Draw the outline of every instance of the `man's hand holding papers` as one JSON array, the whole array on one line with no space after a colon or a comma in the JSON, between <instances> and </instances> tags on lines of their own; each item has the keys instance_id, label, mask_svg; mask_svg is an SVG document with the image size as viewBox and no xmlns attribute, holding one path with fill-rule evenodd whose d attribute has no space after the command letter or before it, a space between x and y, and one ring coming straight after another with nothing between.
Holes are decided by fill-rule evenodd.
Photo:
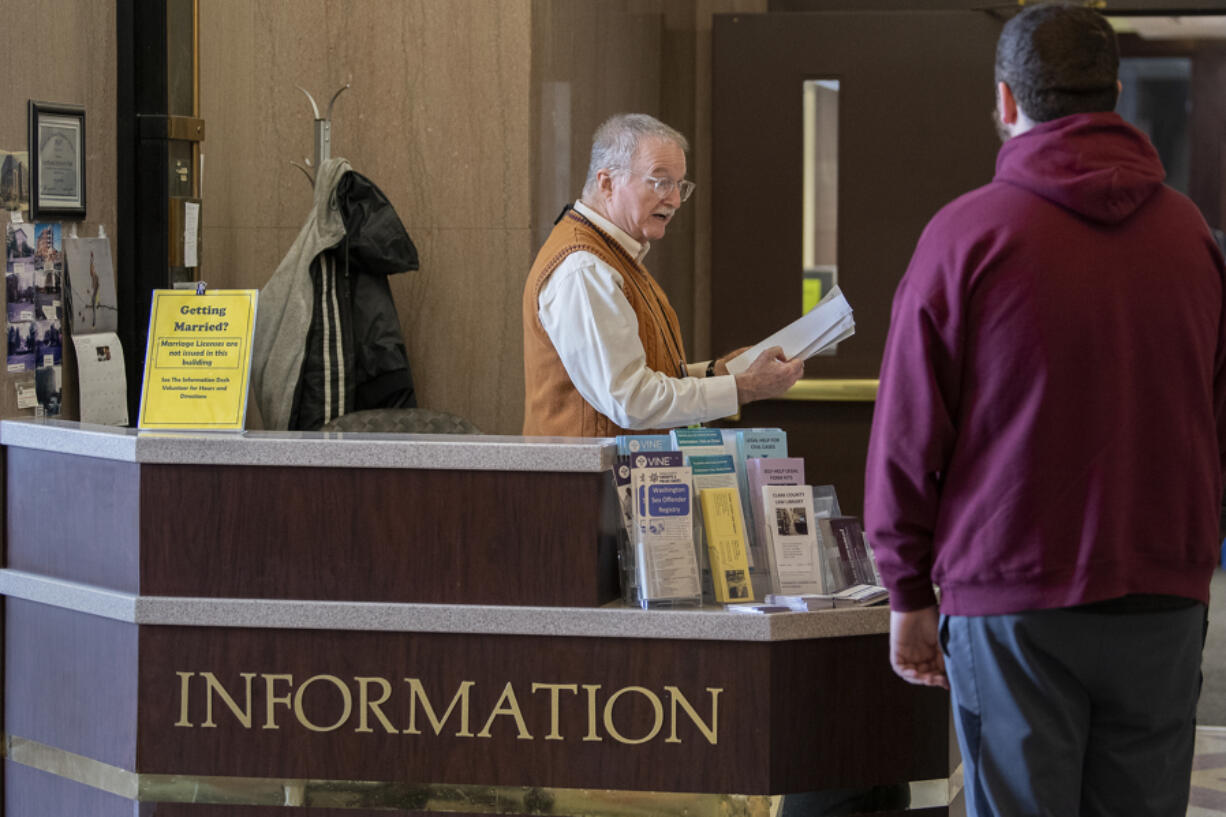
<instances>
[{"instance_id":1,"label":"man's hand holding papers","mask_svg":"<svg viewBox=\"0 0 1226 817\"><path fill-rule=\"evenodd\" d=\"M743 370L735 373L738 401L740 405L781 394L793 385L803 373L803 359L789 359L778 345L764 350Z\"/></svg>"},{"instance_id":2,"label":"man's hand holding papers","mask_svg":"<svg viewBox=\"0 0 1226 817\"><path fill-rule=\"evenodd\" d=\"M764 353L774 347L779 349L778 355L772 356L772 360L803 361L853 334L855 329L851 308L837 285L812 309L803 316L727 362L727 371L735 375L748 374L757 364ZM738 392L742 388L738 377Z\"/></svg>"}]
</instances>

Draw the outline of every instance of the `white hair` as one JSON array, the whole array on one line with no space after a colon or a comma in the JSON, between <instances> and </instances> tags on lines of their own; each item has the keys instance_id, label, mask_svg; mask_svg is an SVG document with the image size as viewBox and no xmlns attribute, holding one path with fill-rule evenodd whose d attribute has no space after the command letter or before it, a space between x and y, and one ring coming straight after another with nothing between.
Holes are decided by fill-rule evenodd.
<instances>
[{"instance_id":1,"label":"white hair","mask_svg":"<svg viewBox=\"0 0 1226 817\"><path fill-rule=\"evenodd\" d=\"M674 143L686 152L689 147L686 138L679 132L650 115L635 113L623 113L612 116L599 126L594 135L589 167L582 194L585 199L596 194L598 185L597 175L601 170L616 171L629 169L637 148L644 138L658 138Z\"/></svg>"}]
</instances>

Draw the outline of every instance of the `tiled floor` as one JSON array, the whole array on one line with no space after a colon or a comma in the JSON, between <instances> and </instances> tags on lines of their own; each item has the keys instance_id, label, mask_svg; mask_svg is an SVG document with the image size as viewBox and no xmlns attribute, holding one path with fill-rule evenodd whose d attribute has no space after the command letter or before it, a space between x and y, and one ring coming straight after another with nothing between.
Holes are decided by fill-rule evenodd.
<instances>
[{"instance_id":1,"label":"tiled floor","mask_svg":"<svg viewBox=\"0 0 1226 817\"><path fill-rule=\"evenodd\" d=\"M1226 727L1216 726L1207 726L1198 728L1188 812L1188 817L1226 817Z\"/></svg>"}]
</instances>

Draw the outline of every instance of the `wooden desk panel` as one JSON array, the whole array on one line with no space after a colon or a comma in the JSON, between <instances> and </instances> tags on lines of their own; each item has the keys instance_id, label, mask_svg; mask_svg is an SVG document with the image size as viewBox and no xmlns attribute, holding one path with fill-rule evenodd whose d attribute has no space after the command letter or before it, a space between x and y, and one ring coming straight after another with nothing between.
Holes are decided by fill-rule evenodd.
<instances>
[{"instance_id":1,"label":"wooden desk panel","mask_svg":"<svg viewBox=\"0 0 1226 817\"><path fill-rule=\"evenodd\" d=\"M762 795L946 777L948 702L942 693L906 686L893 677L885 660L886 635L763 642L252 629L134 625L9 598L9 623L21 636L9 641L7 691L12 734L142 775L419 783ZM139 650L115 648L139 638Z\"/></svg>"},{"instance_id":2,"label":"wooden desk panel","mask_svg":"<svg viewBox=\"0 0 1226 817\"><path fill-rule=\"evenodd\" d=\"M6 446L5 521L8 567L129 592L139 592L139 465L131 463Z\"/></svg>"},{"instance_id":3,"label":"wooden desk panel","mask_svg":"<svg viewBox=\"0 0 1226 817\"><path fill-rule=\"evenodd\" d=\"M596 606L617 597L615 554L616 501L609 474L575 473L227 466L144 465L141 474L141 587L144 594L220 597L580 606Z\"/></svg>"},{"instance_id":4,"label":"wooden desk panel","mask_svg":"<svg viewBox=\"0 0 1226 817\"><path fill-rule=\"evenodd\" d=\"M598 606L618 597L616 562L617 502L608 473L583 473L140 464L12 447L7 449L7 533L9 568L145 595L563 606Z\"/></svg>"}]
</instances>

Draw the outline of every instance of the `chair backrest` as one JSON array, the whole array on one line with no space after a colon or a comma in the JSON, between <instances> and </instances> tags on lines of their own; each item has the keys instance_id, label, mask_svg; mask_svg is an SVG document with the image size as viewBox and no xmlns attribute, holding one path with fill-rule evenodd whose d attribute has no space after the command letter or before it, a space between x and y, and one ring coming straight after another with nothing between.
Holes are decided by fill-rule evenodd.
<instances>
[{"instance_id":1,"label":"chair backrest","mask_svg":"<svg viewBox=\"0 0 1226 817\"><path fill-rule=\"evenodd\" d=\"M478 434L483 433L466 419L444 412L421 408L399 409L370 409L345 414L325 424L320 430L325 431L450 434Z\"/></svg>"}]
</instances>

